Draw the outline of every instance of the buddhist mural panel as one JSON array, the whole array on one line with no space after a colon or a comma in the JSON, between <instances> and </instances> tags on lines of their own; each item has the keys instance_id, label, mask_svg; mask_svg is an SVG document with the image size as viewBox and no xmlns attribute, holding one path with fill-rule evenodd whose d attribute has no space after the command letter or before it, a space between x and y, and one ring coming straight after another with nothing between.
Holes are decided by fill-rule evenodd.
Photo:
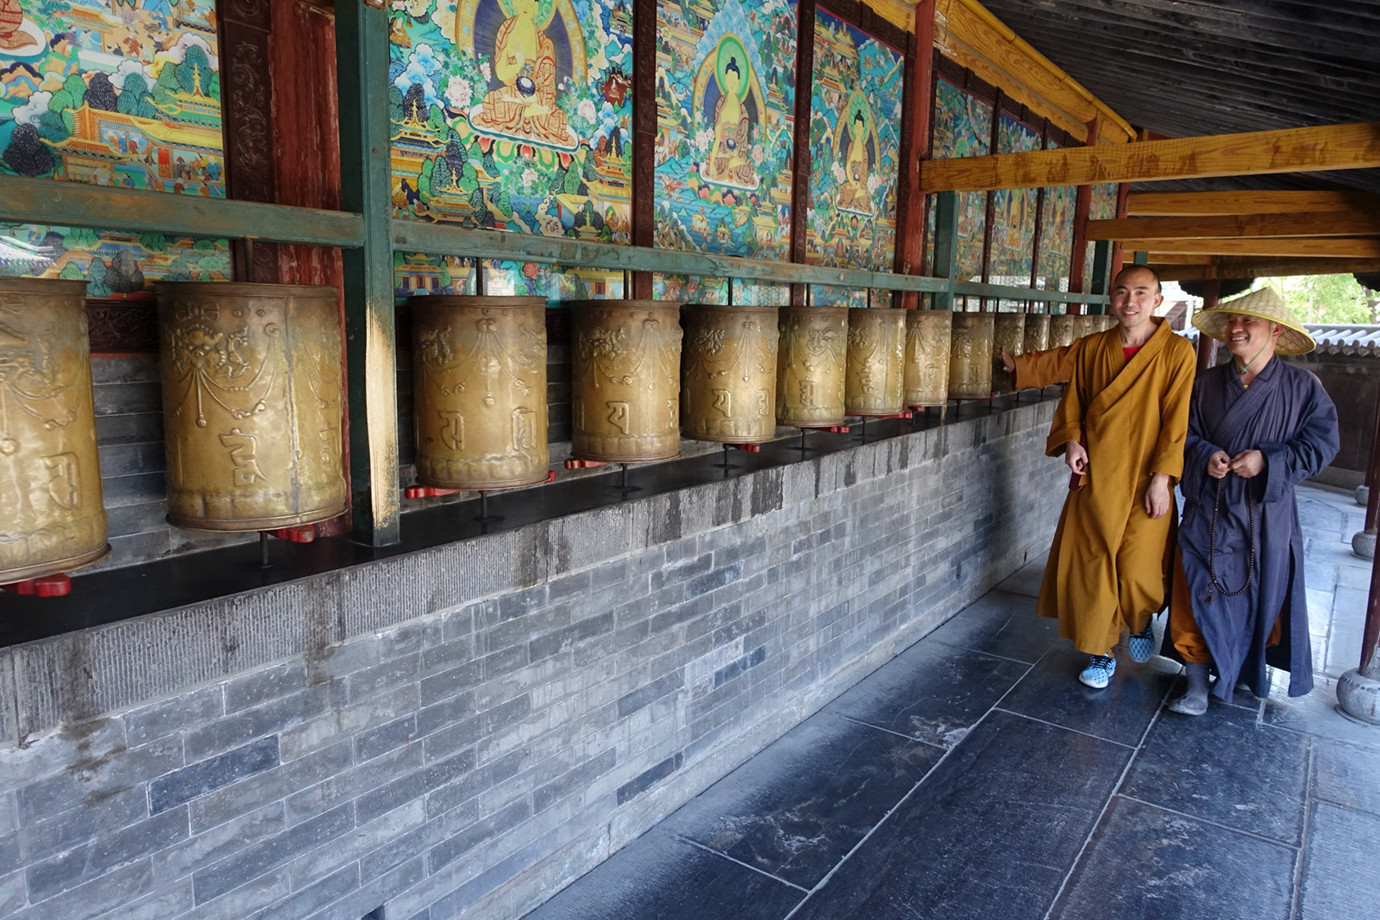
<instances>
[{"instance_id":1,"label":"buddhist mural panel","mask_svg":"<svg viewBox=\"0 0 1380 920\"><path fill-rule=\"evenodd\" d=\"M1072 186L1057 186L1045 189L1044 205L1036 283L1040 287L1051 290L1068 290L1071 261L1077 188ZM1056 149L1058 145L1051 143L1048 149Z\"/></svg>"},{"instance_id":2,"label":"buddhist mural panel","mask_svg":"<svg viewBox=\"0 0 1380 920\"><path fill-rule=\"evenodd\" d=\"M626 243L630 235L632 5L616 0L409 0L393 6L390 23L390 106L394 216L535 234Z\"/></svg>"},{"instance_id":3,"label":"buddhist mural panel","mask_svg":"<svg viewBox=\"0 0 1380 920\"><path fill-rule=\"evenodd\" d=\"M218 47L214 0L0 0L0 174L219 198L225 196ZM0 224L0 275L88 280L88 296L101 297L140 292L151 279L222 279L228 276L228 248L224 242L169 239L161 234L134 234L40 225Z\"/></svg>"},{"instance_id":4,"label":"buddhist mural panel","mask_svg":"<svg viewBox=\"0 0 1380 920\"><path fill-rule=\"evenodd\" d=\"M1089 220L1099 220L1116 218L1118 187L1115 183L1092 186L1090 205ZM1088 282L1092 282L1095 256L1095 245L1090 240L1085 255L1084 277Z\"/></svg>"},{"instance_id":5,"label":"buddhist mural panel","mask_svg":"<svg viewBox=\"0 0 1380 920\"><path fill-rule=\"evenodd\" d=\"M853 268L888 271L893 267L904 57L903 53L822 10L816 13L810 132L811 167L806 258L811 263Z\"/></svg>"},{"instance_id":6,"label":"buddhist mural panel","mask_svg":"<svg viewBox=\"0 0 1380 920\"><path fill-rule=\"evenodd\" d=\"M1033 261L1038 189L998 189L994 194L994 221L989 267L989 282L997 284L1027 286L1030 282ZM1041 149L1041 139L1038 133L1006 114L1002 114L998 125L999 153L1013 153L1034 151Z\"/></svg>"},{"instance_id":7,"label":"buddhist mural panel","mask_svg":"<svg viewBox=\"0 0 1380 920\"><path fill-rule=\"evenodd\" d=\"M986 156L990 150L992 106L967 94L942 78L936 81L932 152L935 159L969 156ZM957 278L977 281L981 276L986 207L986 192L960 192L958 198ZM934 208L930 207L931 221L928 238L933 239Z\"/></svg>"},{"instance_id":8,"label":"buddhist mural panel","mask_svg":"<svg viewBox=\"0 0 1380 920\"><path fill-rule=\"evenodd\" d=\"M657 10L657 132L655 148L655 240L658 247L770 259L785 259L789 255L797 14L794 0L660 0Z\"/></svg>"}]
</instances>

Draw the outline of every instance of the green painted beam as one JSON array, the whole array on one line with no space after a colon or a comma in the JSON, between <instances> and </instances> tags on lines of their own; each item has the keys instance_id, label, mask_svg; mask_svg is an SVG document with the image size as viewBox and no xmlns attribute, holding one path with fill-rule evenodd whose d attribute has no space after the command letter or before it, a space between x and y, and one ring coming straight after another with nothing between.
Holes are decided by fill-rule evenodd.
<instances>
[{"instance_id":1,"label":"green painted beam","mask_svg":"<svg viewBox=\"0 0 1380 920\"><path fill-rule=\"evenodd\" d=\"M408 221L393 220L392 243L394 250L474 258L486 258L549 263L617 271L649 271L704 277L720 277L788 284L797 283L850 287L933 292L946 291L949 283L942 279L783 262L759 260L523 234Z\"/></svg>"},{"instance_id":2,"label":"green painted beam","mask_svg":"<svg viewBox=\"0 0 1380 920\"><path fill-rule=\"evenodd\" d=\"M388 13L357 0L335 4L338 76L342 206L363 215L363 247L343 251L346 349L349 389L350 475L354 541L368 545L385 546L400 543L401 533L396 371L397 354L393 257L389 239L391 215L390 132L387 92L389 59Z\"/></svg>"},{"instance_id":3,"label":"green painted beam","mask_svg":"<svg viewBox=\"0 0 1380 920\"><path fill-rule=\"evenodd\" d=\"M0 221L135 232L157 232L175 236L241 239L359 248L363 239L363 218L358 214L233 200L120 189L49 180L0 176Z\"/></svg>"},{"instance_id":4,"label":"green painted beam","mask_svg":"<svg viewBox=\"0 0 1380 920\"><path fill-rule=\"evenodd\" d=\"M1106 297L1102 295L1065 292L1063 291L1013 287L975 282L955 281L954 292L959 295L989 297L1010 300L1043 302L1100 304L1105 303Z\"/></svg>"}]
</instances>

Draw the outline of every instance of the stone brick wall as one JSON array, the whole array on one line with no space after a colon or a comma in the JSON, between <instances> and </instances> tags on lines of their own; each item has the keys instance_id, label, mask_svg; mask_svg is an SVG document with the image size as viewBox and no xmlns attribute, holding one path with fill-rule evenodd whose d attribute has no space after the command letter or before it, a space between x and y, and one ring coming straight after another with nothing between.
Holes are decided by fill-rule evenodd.
<instances>
[{"instance_id":1,"label":"stone brick wall","mask_svg":"<svg viewBox=\"0 0 1380 920\"><path fill-rule=\"evenodd\" d=\"M1063 466L1041 455L1053 401L993 414L969 407L949 425L767 470L200 605L0 651L0 917L129 920L185 918L517 918L1043 551L1065 492Z\"/></svg>"}]
</instances>

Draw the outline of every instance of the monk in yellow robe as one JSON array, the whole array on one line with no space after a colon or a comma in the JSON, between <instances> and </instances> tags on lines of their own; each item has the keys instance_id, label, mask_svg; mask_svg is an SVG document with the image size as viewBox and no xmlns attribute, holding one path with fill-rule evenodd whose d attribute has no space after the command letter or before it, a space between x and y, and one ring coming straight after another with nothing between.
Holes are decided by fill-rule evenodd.
<instances>
[{"instance_id":1,"label":"monk in yellow robe","mask_svg":"<svg viewBox=\"0 0 1380 920\"><path fill-rule=\"evenodd\" d=\"M500 25L495 37L493 64L494 75L504 85L484 95L481 125L542 143L565 146L571 143L565 114L556 106L557 84L556 60L553 43L535 23L539 0L514 0L515 14Z\"/></svg>"},{"instance_id":2,"label":"monk in yellow robe","mask_svg":"<svg viewBox=\"0 0 1380 920\"><path fill-rule=\"evenodd\" d=\"M1057 409L1046 444L1048 456L1063 456L1073 475L1046 567L1038 604L1039 615L1059 619L1061 635L1093 657L1078 679L1097 689L1107 686L1117 663L1112 650L1124 628L1131 632L1129 648L1133 660L1146 661L1154 649L1150 618L1165 605L1173 510L1172 485L1182 474L1195 360L1193 347L1153 313L1162 301L1159 280L1149 268L1135 265L1120 272L1114 283L1110 304L1119 326L1084 338L1077 352L1069 385Z\"/></svg>"}]
</instances>

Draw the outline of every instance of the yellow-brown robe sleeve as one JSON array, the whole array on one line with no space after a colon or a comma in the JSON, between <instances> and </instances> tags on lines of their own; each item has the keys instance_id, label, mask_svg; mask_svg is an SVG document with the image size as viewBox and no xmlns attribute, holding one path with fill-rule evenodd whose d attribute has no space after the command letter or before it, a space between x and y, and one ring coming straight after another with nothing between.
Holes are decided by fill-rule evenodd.
<instances>
[{"instance_id":1,"label":"yellow-brown robe sleeve","mask_svg":"<svg viewBox=\"0 0 1380 920\"><path fill-rule=\"evenodd\" d=\"M1035 351L1013 357L1014 369L1014 385L1016 389L1041 388L1055 384L1065 383L1071 379L1078 349L1082 338L1071 344L1050 349Z\"/></svg>"}]
</instances>

